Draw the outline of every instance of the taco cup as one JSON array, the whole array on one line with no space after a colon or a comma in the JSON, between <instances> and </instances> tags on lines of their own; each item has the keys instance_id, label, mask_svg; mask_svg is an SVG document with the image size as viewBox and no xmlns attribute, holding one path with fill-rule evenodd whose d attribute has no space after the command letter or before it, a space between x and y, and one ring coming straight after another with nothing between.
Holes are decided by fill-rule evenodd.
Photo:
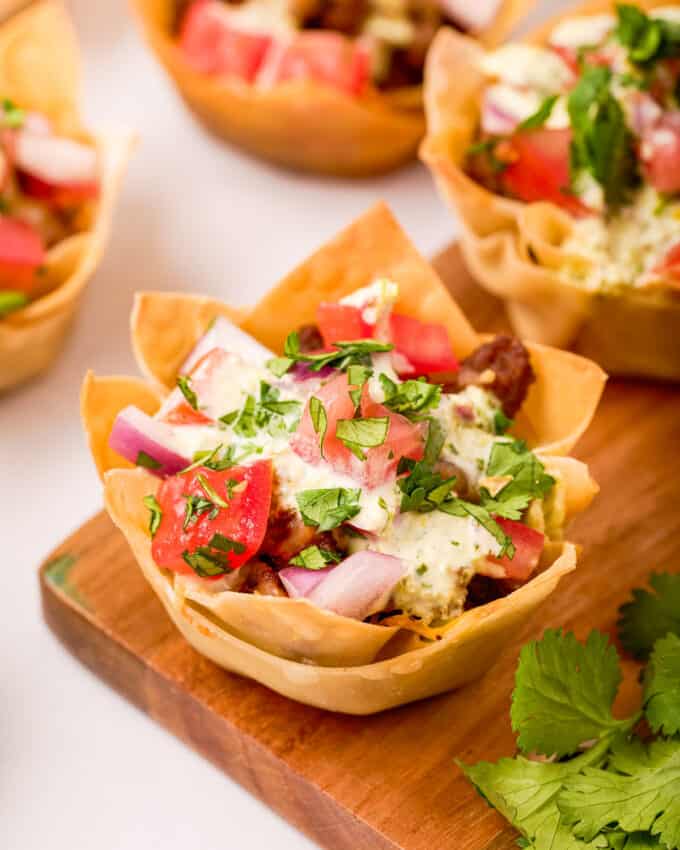
<instances>
[{"instance_id":1,"label":"taco cup","mask_svg":"<svg viewBox=\"0 0 680 850\"><path fill-rule=\"evenodd\" d=\"M289 168L343 176L362 176L388 171L413 158L424 131L421 80L426 48L443 15L436 0L423 0L395 5L376 2L352 4L296 0L278 3L267 0L249 0L245 4L225 3L218 0L132 0L150 45L172 78L188 106L208 128L221 137L265 159ZM494 44L507 32L530 4L527 0L483 1L475 15L461 0L447 3L457 20Z\"/></svg>"},{"instance_id":2,"label":"taco cup","mask_svg":"<svg viewBox=\"0 0 680 850\"><path fill-rule=\"evenodd\" d=\"M671 91L680 68L666 32L674 31L678 8L653 0L644 0L617 13L613 3L593 0L545 24L526 40L490 53L473 40L448 30L439 32L428 58L426 89L427 134L420 155L430 167L442 193L461 218L461 246L472 273L485 288L504 299L515 331L523 338L575 350L595 360L612 374L680 380L680 301L675 258L680 251L680 114ZM642 51L634 42L645 31L658 34L663 46ZM602 128L610 119L616 127L608 138Z\"/></svg>"},{"instance_id":3,"label":"taco cup","mask_svg":"<svg viewBox=\"0 0 680 850\"><path fill-rule=\"evenodd\" d=\"M349 713L366 714L454 688L481 675L529 616L576 565L576 548L562 539L565 523L588 505L597 490L585 465L566 455L592 418L606 377L595 364L569 353L476 334L430 266L418 254L383 205L370 211L290 274L251 310L235 310L213 299L170 293L138 294L131 322L135 353L146 379L86 376L81 397L83 421L111 517L125 535L144 574L190 644L225 668L247 675L298 701Z\"/></svg>"},{"instance_id":4,"label":"taco cup","mask_svg":"<svg viewBox=\"0 0 680 850\"><path fill-rule=\"evenodd\" d=\"M65 10L57 3L46 0L33 5L0 26L0 90L3 98L0 119L0 336L0 392L38 374L54 360L65 339L85 285L96 269L107 238L118 186L132 145L129 135L90 135L81 125L77 113L78 57L74 33Z\"/></svg>"}]
</instances>

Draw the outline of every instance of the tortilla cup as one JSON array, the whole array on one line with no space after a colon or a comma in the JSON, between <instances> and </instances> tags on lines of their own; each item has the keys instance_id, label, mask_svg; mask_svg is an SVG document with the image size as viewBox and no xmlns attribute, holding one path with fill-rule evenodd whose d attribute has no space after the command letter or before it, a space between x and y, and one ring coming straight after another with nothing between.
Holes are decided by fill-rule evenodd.
<instances>
[{"instance_id":1,"label":"tortilla cup","mask_svg":"<svg viewBox=\"0 0 680 850\"><path fill-rule=\"evenodd\" d=\"M560 247L573 228L570 216L553 204L544 202L527 204L496 195L468 176L463 169L467 148L474 139L478 124L480 97L487 80L478 63L484 50L482 45L449 29L438 32L426 63L425 99L428 130L419 154L432 171L441 192L460 218L462 252L473 275L486 289L505 300L509 316L517 334L523 338L550 345L571 348L594 360L612 374L680 380L680 299L667 288L651 292L636 291L623 294L593 294L559 276L558 270L569 256ZM595 14L613 9L610 0L591 0L575 8L571 14ZM544 42L563 14L542 25L526 40L539 44ZM647 10L663 5L665 0L639 0L638 5Z\"/></svg>"},{"instance_id":2,"label":"tortilla cup","mask_svg":"<svg viewBox=\"0 0 680 850\"><path fill-rule=\"evenodd\" d=\"M380 276L389 276L401 284L398 308L420 319L445 322L457 355L464 356L481 342L431 267L419 255L383 204L377 206L302 264L250 310L238 311L211 299L179 294L145 293L138 295L131 323L136 354L149 384L134 378L86 376L81 397L81 410L93 457L104 480L105 504L113 520L124 533L144 573L179 628L196 649L228 669L245 674L295 699L334 710L364 714L453 688L481 675L524 621L576 563L574 546L560 542L561 527L571 516L588 505L597 490L583 463L553 454L568 451L592 418L605 378L599 367L572 354L534 346L530 355L538 377L517 432L540 448L546 466L558 480L555 499L539 520L553 539L546 546L539 574L526 585L503 599L466 612L438 633L436 642L425 641L403 628L359 622L317 608L305 600L211 591L208 585L176 578L153 563L144 496L155 493L160 481L143 469L132 469L106 445L115 416L125 405L136 404L151 414L173 385L179 366L215 315L225 315L267 346L280 352L287 331L313 319L318 302L341 297Z\"/></svg>"},{"instance_id":3,"label":"tortilla cup","mask_svg":"<svg viewBox=\"0 0 680 850\"><path fill-rule=\"evenodd\" d=\"M86 228L56 244L48 251L43 280L46 294L0 320L0 392L14 386L44 370L56 356L63 343L77 308L84 287L96 269L108 237L117 191L131 150L132 138L129 133L91 136L80 125L77 109L79 65L75 36L65 9L57 2L45 0L19 13L0 27L0 92L25 108L36 110L49 118L58 132L97 145L101 167L101 194L93 208L84 210L87 221Z\"/></svg>"},{"instance_id":4,"label":"tortilla cup","mask_svg":"<svg viewBox=\"0 0 680 850\"><path fill-rule=\"evenodd\" d=\"M422 106L422 90L419 86L396 89L386 93L374 91L360 97L353 97L338 90L307 81L297 81L262 90L241 82L195 72L185 59L175 40L176 0L132 0L148 42L176 84L187 105L212 132L260 157L289 168L332 175L358 177L389 171L414 158L425 128ZM506 0L486 33L479 33L491 43L499 42L531 4L529 0Z\"/></svg>"}]
</instances>

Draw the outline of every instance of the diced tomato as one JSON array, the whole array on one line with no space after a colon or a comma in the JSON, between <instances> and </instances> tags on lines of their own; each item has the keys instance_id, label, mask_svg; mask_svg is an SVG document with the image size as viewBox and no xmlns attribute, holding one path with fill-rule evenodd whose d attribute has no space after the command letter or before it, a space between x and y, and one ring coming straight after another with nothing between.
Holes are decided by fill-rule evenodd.
<instances>
[{"instance_id":1,"label":"diced tomato","mask_svg":"<svg viewBox=\"0 0 680 850\"><path fill-rule=\"evenodd\" d=\"M325 347L331 349L335 342L362 339L368 339L372 337L372 327L363 319L361 310L355 306L329 302L321 302L317 308L316 316L317 324L321 333Z\"/></svg>"},{"instance_id":2,"label":"diced tomato","mask_svg":"<svg viewBox=\"0 0 680 850\"><path fill-rule=\"evenodd\" d=\"M397 352L405 357L409 364L400 364L400 360L396 360L397 369L403 377L449 371L456 371L459 365L457 359L453 353L448 333L444 325L433 323L425 323L413 318L393 312L389 319L390 340L394 345Z\"/></svg>"},{"instance_id":3,"label":"diced tomato","mask_svg":"<svg viewBox=\"0 0 680 850\"><path fill-rule=\"evenodd\" d=\"M538 566L544 543L544 535L519 521L496 517L496 522L511 539L515 547L515 552L512 558L505 556L501 558L489 557L489 560L502 566L505 570L505 577L514 581L522 582L526 581Z\"/></svg>"},{"instance_id":4,"label":"diced tomato","mask_svg":"<svg viewBox=\"0 0 680 850\"><path fill-rule=\"evenodd\" d=\"M669 285L676 287L680 287L680 242L678 242L670 248L661 261L654 266L653 272L658 273L663 275Z\"/></svg>"},{"instance_id":5,"label":"diced tomato","mask_svg":"<svg viewBox=\"0 0 680 850\"><path fill-rule=\"evenodd\" d=\"M366 44L331 31L306 31L300 33L290 42L277 44L270 53L262 69L260 83L269 85L294 80L311 80L353 95L361 94L369 83L371 58Z\"/></svg>"},{"instance_id":6,"label":"diced tomato","mask_svg":"<svg viewBox=\"0 0 680 850\"><path fill-rule=\"evenodd\" d=\"M218 0L194 0L184 16L179 33L179 44L185 58L194 69L202 73L217 74L234 77L250 82L254 80L273 41L269 34L251 32L239 29L230 18L231 10Z\"/></svg>"},{"instance_id":7,"label":"diced tomato","mask_svg":"<svg viewBox=\"0 0 680 850\"><path fill-rule=\"evenodd\" d=\"M576 48L559 45L551 45L551 49L563 60L575 76L579 75L580 71L578 56L578 52Z\"/></svg>"},{"instance_id":8,"label":"diced tomato","mask_svg":"<svg viewBox=\"0 0 680 850\"><path fill-rule=\"evenodd\" d=\"M542 201L552 202L575 215L583 215L588 211L578 198L569 193L570 175L569 167L572 133L571 129L541 129L516 132L507 142L509 154L507 158L508 163L502 174L502 182L506 191L520 200L531 203Z\"/></svg>"},{"instance_id":9,"label":"diced tomato","mask_svg":"<svg viewBox=\"0 0 680 850\"><path fill-rule=\"evenodd\" d=\"M272 491L272 465L270 460L262 460L248 466L236 466L223 471L215 471L201 467L167 478L162 482L156 497L163 514L152 543L152 556L159 567L186 574L194 574L194 570L183 557L184 553L195 553L201 546L225 561L225 567L236 569L253 557L261 546L268 522ZM202 511L184 527L190 498L208 500L215 505L211 490L228 506L218 506ZM235 543L240 551L224 552L224 538ZM201 479L208 484L207 488L201 483ZM217 533L223 538L213 539Z\"/></svg>"},{"instance_id":10,"label":"diced tomato","mask_svg":"<svg viewBox=\"0 0 680 850\"><path fill-rule=\"evenodd\" d=\"M664 114L660 119L647 133L643 134L640 152L647 180L652 184L657 191L664 193L673 193L680 190L680 111L672 111Z\"/></svg>"},{"instance_id":11,"label":"diced tomato","mask_svg":"<svg viewBox=\"0 0 680 850\"><path fill-rule=\"evenodd\" d=\"M180 401L177 405L169 410L161 417L161 421L173 425L199 425L210 424L214 421L200 411L195 409L185 401Z\"/></svg>"},{"instance_id":12,"label":"diced tomato","mask_svg":"<svg viewBox=\"0 0 680 850\"><path fill-rule=\"evenodd\" d=\"M360 413L363 418L374 418L389 417L389 426L387 436L383 445L365 450L366 460L360 460L335 435L338 419L353 419L355 411L346 374L342 374L323 385L315 395L323 403L327 419L327 429L323 444L323 457L335 471L350 476L358 483L370 488L383 484L395 475L400 457L409 457L415 460L422 459L424 443L424 425L412 423L406 418L394 413L371 399L366 386L363 390ZM291 448L307 462L315 463L321 461L320 435L315 432L308 403L297 431L291 440Z\"/></svg>"},{"instance_id":13,"label":"diced tomato","mask_svg":"<svg viewBox=\"0 0 680 850\"><path fill-rule=\"evenodd\" d=\"M323 443L323 456L333 465L346 460L346 456L351 454L342 442L335 436L336 424L339 419L349 419L353 417L355 408L349 393L348 376L344 373L335 377L320 387L314 395L323 404L327 420L326 433ZM310 402L308 401L298 427L290 442L291 447L305 461L316 464L321 458L320 435L315 431L310 411Z\"/></svg>"},{"instance_id":14,"label":"diced tomato","mask_svg":"<svg viewBox=\"0 0 680 850\"><path fill-rule=\"evenodd\" d=\"M39 233L26 223L6 216L0 216L0 289L18 290L30 295L40 283L35 271L45 262L45 250Z\"/></svg>"},{"instance_id":15,"label":"diced tomato","mask_svg":"<svg viewBox=\"0 0 680 850\"><path fill-rule=\"evenodd\" d=\"M96 199L99 194L99 182L93 181L84 183L64 184L59 185L46 182L37 177L27 174L22 174L20 178L21 187L25 194L44 201L49 204L60 208L72 206L88 200Z\"/></svg>"}]
</instances>

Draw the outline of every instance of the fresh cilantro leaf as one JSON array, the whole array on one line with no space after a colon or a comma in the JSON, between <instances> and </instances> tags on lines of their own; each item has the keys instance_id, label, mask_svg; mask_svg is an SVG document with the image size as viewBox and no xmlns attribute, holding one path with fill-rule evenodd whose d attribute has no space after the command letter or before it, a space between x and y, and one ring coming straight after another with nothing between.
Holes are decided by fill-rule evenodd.
<instances>
[{"instance_id":1,"label":"fresh cilantro leaf","mask_svg":"<svg viewBox=\"0 0 680 850\"><path fill-rule=\"evenodd\" d=\"M202 466L214 471L222 471L237 465L252 453L262 453L262 448L253 444L241 444L238 448L233 445L226 447L220 443L212 450L205 450L196 452L193 457L193 462L180 473L182 474Z\"/></svg>"},{"instance_id":2,"label":"fresh cilantro leaf","mask_svg":"<svg viewBox=\"0 0 680 850\"><path fill-rule=\"evenodd\" d=\"M551 115L554 107L560 95L554 94L545 98L537 110L518 125L516 130L527 130L540 128L547 122Z\"/></svg>"},{"instance_id":3,"label":"fresh cilantro leaf","mask_svg":"<svg viewBox=\"0 0 680 850\"><path fill-rule=\"evenodd\" d=\"M614 763L618 771L587 768L580 774L569 777L558 797L558 806L566 824L571 825L575 836L588 841L609 827L616 826L627 832L648 831L669 848L678 848L680 842L680 740L656 740L646 749L639 747L641 756L638 760L628 757L623 765L620 760Z\"/></svg>"},{"instance_id":4,"label":"fresh cilantro leaf","mask_svg":"<svg viewBox=\"0 0 680 850\"><path fill-rule=\"evenodd\" d=\"M361 489L332 488L326 489L305 490L296 495L296 499L304 524L310 526L316 526L320 532L327 531L356 516L360 511L359 501L361 494Z\"/></svg>"},{"instance_id":5,"label":"fresh cilantro leaf","mask_svg":"<svg viewBox=\"0 0 680 850\"><path fill-rule=\"evenodd\" d=\"M585 170L602 186L607 204L617 207L627 199L630 188L638 182L637 168L632 135L627 126L623 109L609 89L613 74L609 68L601 66L592 66L586 68L568 98L568 110L573 133L571 148L571 179L573 184L580 171Z\"/></svg>"},{"instance_id":6,"label":"fresh cilantro leaf","mask_svg":"<svg viewBox=\"0 0 680 850\"><path fill-rule=\"evenodd\" d=\"M29 301L28 297L24 292L5 290L0 292L0 317L5 316L25 306Z\"/></svg>"},{"instance_id":7,"label":"fresh cilantro leaf","mask_svg":"<svg viewBox=\"0 0 680 850\"><path fill-rule=\"evenodd\" d=\"M342 559L341 555L325 548L314 545L304 549L288 562L293 565L302 567L311 570L319 570L325 568L329 563L339 563Z\"/></svg>"},{"instance_id":8,"label":"fresh cilantro leaf","mask_svg":"<svg viewBox=\"0 0 680 850\"><path fill-rule=\"evenodd\" d=\"M19 108L9 99L5 98L2 102L3 115L2 117L4 126L14 129L21 127L23 125L25 118L25 111Z\"/></svg>"},{"instance_id":9,"label":"fresh cilantro leaf","mask_svg":"<svg viewBox=\"0 0 680 850\"><path fill-rule=\"evenodd\" d=\"M243 407L234 422L233 425L234 432L240 436L251 438L256 436L257 432L257 428L255 418L255 414L256 404L254 396L248 395Z\"/></svg>"},{"instance_id":10,"label":"fresh cilantro leaf","mask_svg":"<svg viewBox=\"0 0 680 850\"><path fill-rule=\"evenodd\" d=\"M530 842L529 846L541 850L585 850L586 845L574 838L569 829L560 823L560 813L556 803L558 795L565 782L585 768L601 764L607 752L607 742L602 742L596 747L565 763L542 763L519 756L513 759L505 758L494 764L483 762L473 765L458 764L488 802L495 808ZM597 847L607 847L606 843L591 845Z\"/></svg>"},{"instance_id":11,"label":"fresh cilantro leaf","mask_svg":"<svg viewBox=\"0 0 680 850\"><path fill-rule=\"evenodd\" d=\"M388 417L371 418L339 419L336 424L335 436L360 460L366 460L364 449L377 447L383 445L388 433L390 422Z\"/></svg>"},{"instance_id":12,"label":"fresh cilantro leaf","mask_svg":"<svg viewBox=\"0 0 680 850\"><path fill-rule=\"evenodd\" d=\"M266 382L260 381L260 392L259 407L263 410L275 415L284 416L292 414L299 414L302 403L294 399L288 400L281 400L279 389L271 386Z\"/></svg>"},{"instance_id":13,"label":"fresh cilantro leaf","mask_svg":"<svg viewBox=\"0 0 680 850\"><path fill-rule=\"evenodd\" d=\"M327 416L325 408L320 399L315 396L311 396L309 403L309 408L310 416L315 433L319 435L319 444L321 456L324 457L324 444L327 428Z\"/></svg>"},{"instance_id":14,"label":"fresh cilantro leaf","mask_svg":"<svg viewBox=\"0 0 680 850\"><path fill-rule=\"evenodd\" d=\"M374 371L370 368L362 365L350 365L347 371L348 381L348 385L359 387L363 386L372 375Z\"/></svg>"},{"instance_id":15,"label":"fresh cilantro leaf","mask_svg":"<svg viewBox=\"0 0 680 850\"><path fill-rule=\"evenodd\" d=\"M188 403L194 410L198 410L198 399L196 394L191 387L190 380L191 382L190 376L178 375L177 378L177 385Z\"/></svg>"},{"instance_id":16,"label":"fresh cilantro leaf","mask_svg":"<svg viewBox=\"0 0 680 850\"><path fill-rule=\"evenodd\" d=\"M162 517L162 510L154 495L150 495L143 498L143 504L150 510L149 530L152 537L154 537L160 525Z\"/></svg>"},{"instance_id":17,"label":"fresh cilantro leaf","mask_svg":"<svg viewBox=\"0 0 680 850\"><path fill-rule=\"evenodd\" d=\"M666 637L657 641L650 657L649 665L645 674L644 701L646 718L653 731L668 736L674 735L680 732L680 636L670 633Z\"/></svg>"},{"instance_id":18,"label":"fresh cilantro leaf","mask_svg":"<svg viewBox=\"0 0 680 850\"><path fill-rule=\"evenodd\" d=\"M388 376L383 373L378 376L385 396L384 405L393 411L412 419L421 419L423 412L438 407L441 397L441 385L430 384L425 379L409 380L398 384L392 381Z\"/></svg>"},{"instance_id":19,"label":"fresh cilantro leaf","mask_svg":"<svg viewBox=\"0 0 680 850\"><path fill-rule=\"evenodd\" d=\"M617 9L618 24L614 34L619 42L628 49L628 58L635 64L647 66L661 59L672 58L680 56L680 27L676 22L648 16L639 7L629 4L618 4Z\"/></svg>"},{"instance_id":20,"label":"fresh cilantro leaf","mask_svg":"<svg viewBox=\"0 0 680 850\"><path fill-rule=\"evenodd\" d=\"M371 366L370 354L389 351L393 349L393 344L383 343L372 340L341 341L334 343L334 348L331 352L311 353L300 352L299 335L294 332L288 335L284 348L284 357L275 358L267 363L268 368L275 374L280 377L296 363L305 363L311 371L317 372L327 367L331 367L345 372L353 365Z\"/></svg>"},{"instance_id":21,"label":"fresh cilantro leaf","mask_svg":"<svg viewBox=\"0 0 680 850\"><path fill-rule=\"evenodd\" d=\"M632 601L622 605L619 611L618 634L622 644L637 659L647 659L656 641L669 633L680 635L680 574L661 573L652 575L649 581L653 592L642 589L634 589Z\"/></svg>"},{"instance_id":22,"label":"fresh cilantro leaf","mask_svg":"<svg viewBox=\"0 0 680 850\"><path fill-rule=\"evenodd\" d=\"M291 428L285 423L285 417L291 414L299 414L301 403L296 400L280 400L280 390L261 380L259 401L252 395L247 395L246 400L242 409L229 412L218 419L222 424L233 427L234 432L240 436L251 438L255 437L260 429L266 428L272 436L284 436ZM297 419L291 426L297 425Z\"/></svg>"},{"instance_id":23,"label":"fresh cilantro leaf","mask_svg":"<svg viewBox=\"0 0 680 850\"><path fill-rule=\"evenodd\" d=\"M446 434L444 429L440 422L433 417L428 419L428 432L424 449L423 462L430 466L434 466L440 455L446 439Z\"/></svg>"},{"instance_id":24,"label":"fresh cilantro leaf","mask_svg":"<svg viewBox=\"0 0 680 850\"><path fill-rule=\"evenodd\" d=\"M513 420L507 417L503 411L499 409L495 412L493 422L493 430L496 435L503 435L513 426Z\"/></svg>"},{"instance_id":25,"label":"fresh cilantro leaf","mask_svg":"<svg viewBox=\"0 0 680 850\"><path fill-rule=\"evenodd\" d=\"M195 523L202 514L208 513L208 520L214 520L219 512L219 507L214 504L210 499L204 498L198 495L189 495L185 494L184 497L186 501L185 510L185 515L183 523L183 530L187 530L189 526Z\"/></svg>"},{"instance_id":26,"label":"fresh cilantro leaf","mask_svg":"<svg viewBox=\"0 0 680 850\"><path fill-rule=\"evenodd\" d=\"M136 462L135 460L136 465L149 469L158 469L163 465L150 455L141 449L137 455Z\"/></svg>"},{"instance_id":27,"label":"fresh cilantro leaf","mask_svg":"<svg viewBox=\"0 0 680 850\"><path fill-rule=\"evenodd\" d=\"M546 473L543 465L533 453L528 450L525 443L521 441L514 442L497 442L493 446L487 467L487 474L494 477L511 476L511 480L493 497L483 486L480 492L480 501L489 513L518 521L532 499L541 498L555 485L555 479Z\"/></svg>"},{"instance_id":28,"label":"fresh cilantro leaf","mask_svg":"<svg viewBox=\"0 0 680 850\"><path fill-rule=\"evenodd\" d=\"M534 752L561 757L575 753L582 743L614 734L631 726L631 722L614 719L611 709L622 678L616 650L602 633L592 630L584 646L572 634L548 629L540 641L532 641L524 646L521 652L511 710L512 727L518 734L518 744L524 752Z\"/></svg>"},{"instance_id":29,"label":"fresh cilantro leaf","mask_svg":"<svg viewBox=\"0 0 680 850\"><path fill-rule=\"evenodd\" d=\"M402 513L409 511L428 512L434 510L449 496L456 482L456 476L445 479L424 461L416 462L407 458L401 458L398 467L398 473L411 472L408 476L400 477L397 482L398 486L402 493L400 509Z\"/></svg>"},{"instance_id":30,"label":"fresh cilantro leaf","mask_svg":"<svg viewBox=\"0 0 680 850\"><path fill-rule=\"evenodd\" d=\"M233 540L217 532L212 537L207 546L200 546L193 553L186 550L182 553L182 558L194 571L200 577L204 578L222 575L231 570L229 553L242 554L245 550L245 545L238 541Z\"/></svg>"}]
</instances>

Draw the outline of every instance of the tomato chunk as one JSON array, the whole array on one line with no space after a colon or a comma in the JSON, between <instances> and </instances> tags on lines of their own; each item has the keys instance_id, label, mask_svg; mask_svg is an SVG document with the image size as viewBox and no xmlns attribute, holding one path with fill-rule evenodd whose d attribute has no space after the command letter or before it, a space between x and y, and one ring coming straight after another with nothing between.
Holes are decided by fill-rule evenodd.
<instances>
[{"instance_id":1,"label":"tomato chunk","mask_svg":"<svg viewBox=\"0 0 680 850\"><path fill-rule=\"evenodd\" d=\"M643 134L641 148L641 156L647 180L661 193L673 193L680 190L680 111L666 112L661 118L647 133Z\"/></svg>"},{"instance_id":2,"label":"tomato chunk","mask_svg":"<svg viewBox=\"0 0 680 850\"><path fill-rule=\"evenodd\" d=\"M458 369L458 361L453 353L447 330L443 325L434 323L425 323L410 317L394 313L390 317L390 340L394 344L396 351L405 357L412 368L407 365L397 366L402 376L424 375L437 372L454 371Z\"/></svg>"},{"instance_id":3,"label":"tomato chunk","mask_svg":"<svg viewBox=\"0 0 680 850\"><path fill-rule=\"evenodd\" d=\"M422 423L414 424L404 417L371 400L367 387L363 388L360 412L362 418L389 418L389 424L386 439L382 445L365 450L366 459L361 461L336 435L337 422L341 419L352 419L355 413L354 404L349 394L350 388L346 374L341 374L321 387L315 396L323 403L327 421L327 429L323 444L323 458L336 472L350 476L358 483L369 488L381 485L395 476L398 463L401 457L409 457L415 460L422 459L425 434ZM321 462L320 435L315 431L308 402L296 433L291 440L291 448L308 463Z\"/></svg>"},{"instance_id":4,"label":"tomato chunk","mask_svg":"<svg viewBox=\"0 0 680 850\"><path fill-rule=\"evenodd\" d=\"M262 460L248 466L236 466L223 471L215 471L201 467L167 478L162 482L156 497L162 512L161 520L152 543L152 556L157 566L184 574L196 574L204 578L213 578L237 568L252 558L260 548L266 531L270 508L272 489L272 465L270 460ZM187 561L187 555L198 557L198 568L193 568Z\"/></svg>"},{"instance_id":5,"label":"tomato chunk","mask_svg":"<svg viewBox=\"0 0 680 850\"><path fill-rule=\"evenodd\" d=\"M20 178L22 188L25 194L44 201L49 204L60 208L73 206L88 200L96 199L99 194L99 183L95 181L67 184L52 184L30 174L22 174Z\"/></svg>"},{"instance_id":6,"label":"tomato chunk","mask_svg":"<svg viewBox=\"0 0 680 850\"><path fill-rule=\"evenodd\" d=\"M370 55L365 44L331 31L306 31L300 33L289 43L276 45L269 55L263 68L261 81L271 85L292 80L310 80L345 92L352 95L359 95L365 90L370 78Z\"/></svg>"},{"instance_id":7,"label":"tomato chunk","mask_svg":"<svg viewBox=\"0 0 680 850\"><path fill-rule=\"evenodd\" d=\"M350 452L335 434L338 419L349 419L353 417L355 408L349 392L348 376L343 373L335 377L320 387L314 395L323 405L327 419L326 434L323 441L323 455L332 466L343 461ZM298 427L290 442L291 447L305 461L315 463L321 460L320 434L315 431L310 409L311 400L308 401Z\"/></svg>"},{"instance_id":8,"label":"tomato chunk","mask_svg":"<svg viewBox=\"0 0 680 850\"><path fill-rule=\"evenodd\" d=\"M501 558L489 557L489 560L502 566L505 571L505 577L514 581L525 582L538 566L544 543L544 535L519 521L496 517L496 522L511 539L515 547L515 555L511 558L505 556Z\"/></svg>"},{"instance_id":9,"label":"tomato chunk","mask_svg":"<svg viewBox=\"0 0 680 850\"><path fill-rule=\"evenodd\" d=\"M323 302L318 305L316 315L317 324L321 333L325 348L332 348L335 342L372 338L372 327L363 319L361 309L355 306L329 302Z\"/></svg>"},{"instance_id":10,"label":"tomato chunk","mask_svg":"<svg viewBox=\"0 0 680 850\"><path fill-rule=\"evenodd\" d=\"M45 262L45 251L40 235L27 223L5 216L0 216L0 289L17 290L29 295L38 288L39 280L35 272Z\"/></svg>"},{"instance_id":11,"label":"tomato chunk","mask_svg":"<svg viewBox=\"0 0 680 850\"><path fill-rule=\"evenodd\" d=\"M662 259L653 267L653 272L664 275L667 283L674 287L680 287L680 242L678 242L670 248Z\"/></svg>"},{"instance_id":12,"label":"tomato chunk","mask_svg":"<svg viewBox=\"0 0 680 850\"><path fill-rule=\"evenodd\" d=\"M506 141L507 150L503 151L503 159L509 161L501 176L505 190L518 199L529 203L543 201L551 202L576 215L584 215L588 210L578 198L569 193L570 177L569 167L572 133L571 129L538 129L518 132Z\"/></svg>"},{"instance_id":13,"label":"tomato chunk","mask_svg":"<svg viewBox=\"0 0 680 850\"><path fill-rule=\"evenodd\" d=\"M272 37L265 33L256 33L239 29L230 15L231 10L218 0L195 0L189 7L182 21L179 36L179 44L185 58L194 69L202 73L230 76L249 82L254 80L272 43Z\"/></svg>"}]
</instances>

